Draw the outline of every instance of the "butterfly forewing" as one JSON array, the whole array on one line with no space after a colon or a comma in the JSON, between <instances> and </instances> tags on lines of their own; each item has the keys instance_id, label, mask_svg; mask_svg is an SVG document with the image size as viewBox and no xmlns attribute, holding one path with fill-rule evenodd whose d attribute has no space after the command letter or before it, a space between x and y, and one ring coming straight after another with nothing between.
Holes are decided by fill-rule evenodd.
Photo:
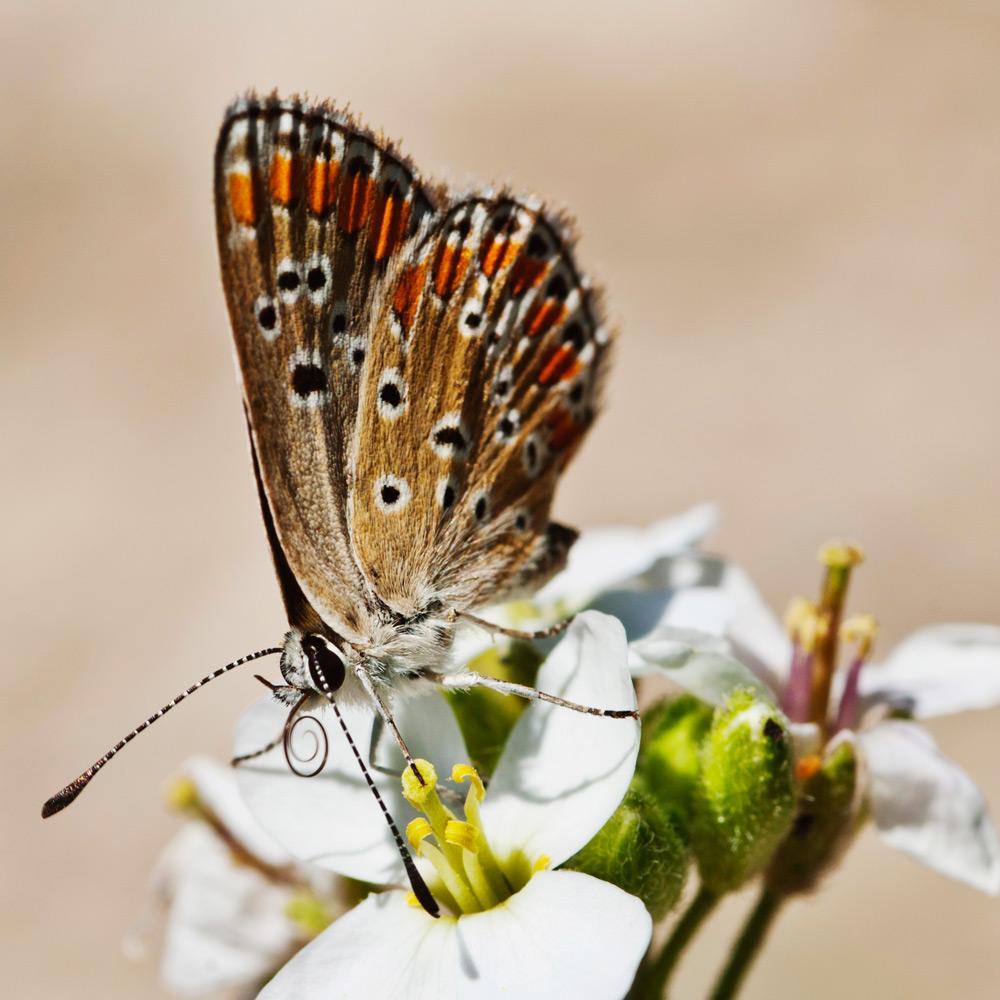
<instances>
[{"instance_id":1,"label":"butterfly forewing","mask_svg":"<svg viewBox=\"0 0 1000 1000\"><path fill-rule=\"evenodd\" d=\"M508 198L474 198L452 205L408 254L396 262L376 291L371 355L362 379L354 444L350 528L356 556L373 590L396 612L407 617L435 604L461 611L536 587L560 567L575 534L547 522L557 477L593 419L609 346L607 334L598 326L591 293L577 273L563 238L542 213Z\"/></svg>"},{"instance_id":2,"label":"butterfly forewing","mask_svg":"<svg viewBox=\"0 0 1000 1000\"><path fill-rule=\"evenodd\" d=\"M363 599L366 584L351 553L347 517L347 472L358 405L359 381L375 336L368 313L373 287L433 207L410 167L368 133L335 111L291 102L248 99L232 107L223 126L216 153L215 186L218 235L224 283L241 370L253 446L281 550L307 599L339 633L364 642Z\"/></svg>"}]
</instances>

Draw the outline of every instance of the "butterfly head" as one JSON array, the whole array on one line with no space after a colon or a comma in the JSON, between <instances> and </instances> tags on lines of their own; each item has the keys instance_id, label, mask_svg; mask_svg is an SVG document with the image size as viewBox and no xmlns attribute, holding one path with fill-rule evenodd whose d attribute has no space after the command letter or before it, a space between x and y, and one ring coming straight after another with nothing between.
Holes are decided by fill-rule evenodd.
<instances>
[{"instance_id":1,"label":"butterfly head","mask_svg":"<svg viewBox=\"0 0 1000 1000\"><path fill-rule=\"evenodd\" d=\"M286 635L281 658L281 672L291 691L287 693L296 700L304 693L314 693L330 698L343 687L348 676L348 665L351 659L350 648L341 648L335 640L317 633L303 634L293 629Z\"/></svg>"}]
</instances>

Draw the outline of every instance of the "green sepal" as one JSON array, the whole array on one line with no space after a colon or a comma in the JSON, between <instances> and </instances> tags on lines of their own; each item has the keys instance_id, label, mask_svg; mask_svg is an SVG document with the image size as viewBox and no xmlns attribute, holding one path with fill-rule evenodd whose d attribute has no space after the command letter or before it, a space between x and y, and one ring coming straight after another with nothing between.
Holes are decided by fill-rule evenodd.
<instances>
[{"instance_id":1,"label":"green sepal","mask_svg":"<svg viewBox=\"0 0 1000 1000\"><path fill-rule=\"evenodd\" d=\"M481 775L488 777L492 774L512 729L526 706L525 700L482 687L474 687L464 691L451 692L445 695L451 705L472 761ZM469 669L485 675L533 687L538 668L545 659L535 646L526 642L513 642L505 649L493 646L468 664Z\"/></svg>"},{"instance_id":2,"label":"green sepal","mask_svg":"<svg viewBox=\"0 0 1000 1000\"><path fill-rule=\"evenodd\" d=\"M796 817L789 832L776 852L767 870L766 879L769 888L782 895L807 892L815 888L821 878L836 862L850 844L865 815L857 795L859 770L856 748L851 740L842 740L829 750L819 770L800 784Z\"/></svg>"},{"instance_id":3,"label":"green sepal","mask_svg":"<svg viewBox=\"0 0 1000 1000\"><path fill-rule=\"evenodd\" d=\"M700 752L702 743L712 724L713 708L691 695L683 695L672 700L659 703L644 715L642 721L642 739L637 770L648 792L681 830L687 830L690 824L694 796L701 768Z\"/></svg>"},{"instance_id":4,"label":"green sepal","mask_svg":"<svg viewBox=\"0 0 1000 1000\"><path fill-rule=\"evenodd\" d=\"M689 854L683 839L671 820L641 788L641 781L634 780L628 792L616 811L590 842L560 867L580 871L616 885L641 899L655 921L667 914L676 904L683 889L689 865Z\"/></svg>"},{"instance_id":5,"label":"green sepal","mask_svg":"<svg viewBox=\"0 0 1000 1000\"><path fill-rule=\"evenodd\" d=\"M764 868L793 821L796 799L791 741L783 715L770 704L756 699L749 691L737 691L716 712L701 749L701 768L694 795L690 837L703 885L718 896L735 889Z\"/></svg>"}]
</instances>

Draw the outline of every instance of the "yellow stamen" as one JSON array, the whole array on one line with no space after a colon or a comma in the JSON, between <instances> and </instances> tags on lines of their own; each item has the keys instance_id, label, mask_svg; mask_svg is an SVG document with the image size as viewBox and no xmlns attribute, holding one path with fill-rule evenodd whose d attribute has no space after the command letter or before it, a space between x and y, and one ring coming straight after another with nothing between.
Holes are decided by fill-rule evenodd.
<instances>
[{"instance_id":1,"label":"yellow stamen","mask_svg":"<svg viewBox=\"0 0 1000 1000\"><path fill-rule=\"evenodd\" d=\"M551 864L551 859L548 855L542 854L535 861L532 867L532 874L547 870Z\"/></svg>"},{"instance_id":2,"label":"yellow stamen","mask_svg":"<svg viewBox=\"0 0 1000 1000\"><path fill-rule=\"evenodd\" d=\"M784 617L784 625L787 633L793 640L797 639L801 629L815 620L816 608L814 603L803 597L796 597L789 604Z\"/></svg>"},{"instance_id":3,"label":"yellow stamen","mask_svg":"<svg viewBox=\"0 0 1000 1000\"><path fill-rule=\"evenodd\" d=\"M424 801L431 797L436 797L436 789L437 777L435 769L427 760L418 759L413 762L423 778L422 784L411 767L407 767L402 774L402 789L404 795L414 808L424 812Z\"/></svg>"},{"instance_id":4,"label":"yellow stamen","mask_svg":"<svg viewBox=\"0 0 1000 1000\"><path fill-rule=\"evenodd\" d=\"M858 614L845 621L841 627L841 636L845 641L856 643L857 647L857 655L860 659L867 660L870 656L872 647L878 634L879 628L876 618L869 614Z\"/></svg>"},{"instance_id":5,"label":"yellow stamen","mask_svg":"<svg viewBox=\"0 0 1000 1000\"><path fill-rule=\"evenodd\" d=\"M863 562L865 558L864 550L855 543L839 541L831 541L821 547L818 553L818 560L831 569L848 569Z\"/></svg>"},{"instance_id":6,"label":"yellow stamen","mask_svg":"<svg viewBox=\"0 0 1000 1000\"><path fill-rule=\"evenodd\" d=\"M198 811L200 807L200 801L196 785L190 778L185 776L174 779L168 786L165 793L166 801L168 808L181 812Z\"/></svg>"},{"instance_id":7,"label":"yellow stamen","mask_svg":"<svg viewBox=\"0 0 1000 1000\"><path fill-rule=\"evenodd\" d=\"M477 839L480 831L470 823L455 820L451 820L445 826L445 838L448 843L456 845L474 854L478 853Z\"/></svg>"},{"instance_id":8,"label":"yellow stamen","mask_svg":"<svg viewBox=\"0 0 1000 1000\"><path fill-rule=\"evenodd\" d=\"M448 891L456 902L459 911L463 913L481 912L483 908L472 889L467 883L460 872L464 871L464 866L459 867L449 861L442 851L429 842L423 842L421 855L431 862Z\"/></svg>"},{"instance_id":9,"label":"yellow stamen","mask_svg":"<svg viewBox=\"0 0 1000 1000\"><path fill-rule=\"evenodd\" d=\"M421 844L424 839L432 834L432 829L430 823L422 817L417 817L410 821L406 829L406 836L412 848L419 854L421 853Z\"/></svg>"},{"instance_id":10,"label":"yellow stamen","mask_svg":"<svg viewBox=\"0 0 1000 1000\"><path fill-rule=\"evenodd\" d=\"M481 802L485 795L485 786L481 778L473 767L466 765L455 765L452 772L452 780L459 785L468 779L476 792L477 801Z\"/></svg>"},{"instance_id":11,"label":"yellow stamen","mask_svg":"<svg viewBox=\"0 0 1000 1000\"><path fill-rule=\"evenodd\" d=\"M849 542L830 542L819 549L818 558L825 568L816 616L817 628L813 651L812 689L810 702L809 721L815 722L825 732L826 728L831 684L837 661L839 632L852 568L864 560L864 555L860 547Z\"/></svg>"}]
</instances>

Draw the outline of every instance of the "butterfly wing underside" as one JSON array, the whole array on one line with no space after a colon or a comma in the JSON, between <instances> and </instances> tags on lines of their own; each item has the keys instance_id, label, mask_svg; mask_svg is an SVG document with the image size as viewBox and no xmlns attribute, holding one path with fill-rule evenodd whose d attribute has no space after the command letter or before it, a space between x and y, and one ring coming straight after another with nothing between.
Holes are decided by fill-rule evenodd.
<instances>
[{"instance_id":1,"label":"butterfly wing underside","mask_svg":"<svg viewBox=\"0 0 1000 1000\"><path fill-rule=\"evenodd\" d=\"M434 207L412 169L385 144L336 111L273 99L240 101L229 111L218 140L215 171L215 196L222 274L241 372L253 454L273 551L292 625L309 626L312 622L298 621L312 607L339 633L363 641L364 627L358 613L366 582L352 553L347 515L349 455L358 406L360 378L371 346L366 314L373 287ZM293 593L296 583L306 600Z\"/></svg>"},{"instance_id":2,"label":"butterfly wing underside","mask_svg":"<svg viewBox=\"0 0 1000 1000\"><path fill-rule=\"evenodd\" d=\"M227 115L216 151L215 194L222 273L242 377L254 464L276 567L292 626L312 629L316 613L340 635L366 642L366 608L373 603L403 620L433 610L466 610L532 590L561 567L576 532L548 521L556 481L594 418L607 365L609 344L590 285L576 270L562 227L534 205L505 196L456 199L439 214L412 167L383 142L336 111L273 99L240 101Z\"/></svg>"},{"instance_id":3,"label":"butterfly wing underside","mask_svg":"<svg viewBox=\"0 0 1000 1000\"><path fill-rule=\"evenodd\" d=\"M560 568L577 533L547 520L557 480L594 418L608 361L609 337L599 323L593 291L577 271L560 229L539 210L504 196L466 199L452 204L376 289L372 348L362 376L353 448L354 471L350 496L350 530L356 558L370 585L393 610L407 617L429 607L464 610L533 590Z\"/></svg>"}]
</instances>

